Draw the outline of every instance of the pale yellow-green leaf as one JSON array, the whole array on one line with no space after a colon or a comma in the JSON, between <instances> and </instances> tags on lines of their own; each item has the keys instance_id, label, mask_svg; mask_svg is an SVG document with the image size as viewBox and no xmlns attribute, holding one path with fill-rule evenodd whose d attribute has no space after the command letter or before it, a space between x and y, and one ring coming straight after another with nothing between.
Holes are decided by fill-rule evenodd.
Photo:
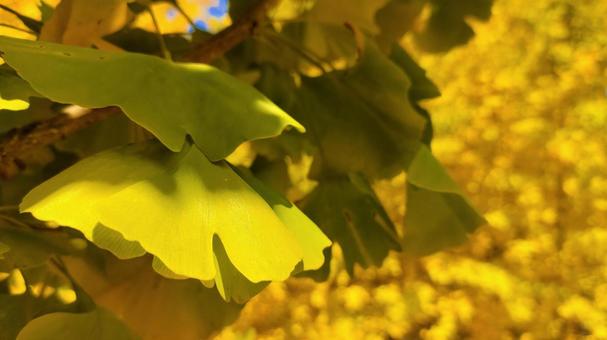
<instances>
[{"instance_id":1,"label":"pale yellow-green leaf","mask_svg":"<svg viewBox=\"0 0 607 340\"><path fill-rule=\"evenodd\" d=\"M191 136L197 146L213 161L225 158L244 141L278 136L288 125L302 131L306 130L301 125L252 87L211 66L200 64L173 63L156 57L133 53L101 51L92 49L42 42L35 42L4 37L0 37L0 49L6 62L14 68L40 94L58 102L75 104L90 108L112 106L120 106L130 119L148 130L172 151L181 151L187 136Z\"/></svg>"},{"instance_id":2,"label":"pale yellow-green leaf","mask_svg":"<svg viewBox=\"0 0 607 340\"><path fill-rule=\"evenodd\" d=\"M138 242L143 249L157 257L172 272L178 275L209 281L215 279L217 271L214 261L213 235L219 237L231 262L250 282L285 280L300 261L304 261L306 267L315 268L322 264L321 252L329 243L319 230L291 203L278 201L256 187L252 188L224 162L212 163L195 147L190 147L179 153L171 153L155 142L110 150L85 159L31 191L23 200L21 208L42 220L51 221L78 229L89 239L94 241L100 224L121 234L126 240Z\"/></svg>"}]
</instances>

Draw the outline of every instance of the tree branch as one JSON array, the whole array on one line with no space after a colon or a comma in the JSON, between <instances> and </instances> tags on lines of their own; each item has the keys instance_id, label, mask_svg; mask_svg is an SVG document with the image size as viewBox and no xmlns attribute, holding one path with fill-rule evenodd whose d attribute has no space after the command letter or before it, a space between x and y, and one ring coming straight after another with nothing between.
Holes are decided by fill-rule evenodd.
<instances>
[{"instance_id":1,"label":"tree branch","mask_svg":"<svg viewBox=\"0 0 607 340\"><path fill-rule=\"evenodd\" d=\"M43 121L33 123L21 128L12 130L0 140L0 177L7 179L19 173L24 167L24 163L20 159L31 151L44 146L50 145L63 139L67 136L106 119L111 116L122 112L116 107L94 109L89 113L79 117L73 118L66 115L59 115ZM236 20L233 24L199 45L194 47L191 52L184 57L184 61L209 63L223 55L253 34L266 13L277 1L273 0L258 0L243 16Z\"/></svg>"}]
</instances>

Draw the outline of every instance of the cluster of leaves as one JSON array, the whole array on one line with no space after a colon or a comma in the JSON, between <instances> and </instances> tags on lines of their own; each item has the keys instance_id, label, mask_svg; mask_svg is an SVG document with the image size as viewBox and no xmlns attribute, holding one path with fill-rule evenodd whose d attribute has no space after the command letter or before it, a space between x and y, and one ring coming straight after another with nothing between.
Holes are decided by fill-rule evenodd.
<instances>
[{"instance_id":1,"label":"cluster of leaves","mask_svg":"<svg viewBox=\"0 0 607 340\"><path fill-rule=\"evenodd\" d=\"M442 96L423 105L431 111L435 130L432 150L486 215L489 225L477 230L465 246L419 259L404 258L396 254L389 255L381 268L358 271L351 277L342 269L336 267L329 282L317 285L301 280L273 285L247 306L236 324L222 333L221 339L233 339L232 335L255 334L260 338L287 339L302 336L313 338L494 339L510 338L533 339L603 339L607 337L607 161L607 99L605 92L607 73L607 41L607 2L567 0L502 0L495 3L490 23L474 23L475 38L465 46L441 56L412 52L441 88ZM375 184L376 191L391 217L402 218L404 179L400 178ZM413 38L403 42L410 50L416 46ZM278 312L269 306L281 306Z\"/></svg>"},{"instance_id":2,"label":"cluster of leaves","mask_svg":"<svg viewBox=\"0 0 607 340\"><path fill-rule=\"evenodd\" d=\"M31 31L36 40L0 37L0 52L5 63L0 73L0 132L12 136L10 129L48 116L85 114L90 109L117 106L124 112L55 144L17 156L23 174L3 181L0 190L0 270L3 274L0 315L0 336L7 339L78 338L95 333L98 338L200 339L233 320L243 304L269 284L298 274L324 280L329 272L332 242L341 248L348 271L381 264L391 249L421 256L461 242L483 221L430 151L433 124L419 101L440 95L436 87L398 42L408 31L429 51L444 51L471 38L466 16L487 17L491 2L467 0L464 7L440 0L340 1L281 1L256 28L255 34L211 65L178 62L209 39L207 32L161 35L150 2L63 0L54 8L43 6L42 22L7 7ZM406 171L407 197L404 230L397 230L371 186L374 182L396 176ZM230 14L235 23L248 13L251 1L231 1ZM157 33L133 26L138 17L150 14ZM297 170L314 184L302 189L293 178ZM168 2L187 16L177 2Z\"/></svg>"}]
</instances>

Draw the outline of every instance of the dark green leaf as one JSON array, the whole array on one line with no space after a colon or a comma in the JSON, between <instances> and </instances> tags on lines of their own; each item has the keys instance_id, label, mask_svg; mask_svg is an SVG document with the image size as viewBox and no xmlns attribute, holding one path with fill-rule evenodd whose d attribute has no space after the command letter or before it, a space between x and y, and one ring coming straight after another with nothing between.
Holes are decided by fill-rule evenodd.
<instances>
[{"instance_id":1,"label":"dark green leaf","mask_svg":"<svg viewBox=\"0 0 607 340\"><path fill-rule=\"evenodd\" d=\"M410 165L407 174L407 203L404 223L405 229L403 250L418 255L425 255L463 242L467 239L467 235L486 221L476 211L427 147L422 145Z\"/></svg>"},{"instance_id":2,"label":"dark green leaf","mask_svg":"<svg viewBox=\"0 0 607 340\"><path fill-rule=\"evenodd\" d=\"M432 10L423 30L416 35L415 39L418 45L427 51L432 52L444 52L456 46L466 43L475 34L466 21L467 18L472 17L483 20L487 20L490 17L493 0L430 0Z\"/></svg>"},{"instance_id":3,"label":"dark green leaf","mask_svg":"<svg viewBox=\"0 0 607 340\"><path fill-rule=\"evenodd\" d=\"M398 250L400 246L393 224L389 218L370 187L363 179L357 176L352 178L339 178L323 180L302 203L303 209L333 241L339 243L344 255L347 270L352 274L355 262L364 267L375 265L380 265L391 249Z\"/></svg>"}]
</instances>

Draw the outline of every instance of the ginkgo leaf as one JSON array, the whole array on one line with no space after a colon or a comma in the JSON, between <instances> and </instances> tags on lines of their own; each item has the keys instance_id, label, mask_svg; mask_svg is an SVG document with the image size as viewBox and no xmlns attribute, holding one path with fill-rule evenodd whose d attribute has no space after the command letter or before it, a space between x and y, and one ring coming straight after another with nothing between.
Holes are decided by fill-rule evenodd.
<instances>
[{"instance_id":1,"label":"ginkgo leaf","mask_svg":"<svg viewBox=\"0 0 607 340\"><path fill-rule=\"evenodd\" d=\"M484 218L479 214L426 146L421 146L407 171L407 197L406 212L404 220L405 231L403 249L408 252L418 255L425 255L463 242L467 239L467 235L485 222Z\"/></svg>"},{"instance_id":2,"label":"ginkgo leaf","mask_svg":"<svg viewBox=\"0 0 607 340\"><path fill-rule=\"evenodd\" d=\"M405 73L369 42L357 66L352 69L330 73L322 77L312 78L302 77L301 84L291 105L287 109L309 128L308 138L317 145L319 151L315 161L317 167L343 174L354 172L362 172L370 177L389 177L401 171L405 163L411 160L415 153L424 127L424 120L415 110L409 101L408 92L411 84ZM369 86L375 90L369 91Z\"/></svg>"},{"instance_id":3,"label":"ginkgo leaf","mask_svg":"<svg viewBox=\"0 0 607 340\"><path fill-rule=\"evenodd\" d=\"M70 103L91 108L115 105L121 107L129 118L148 130L170 149L176 152L181 150L187 135L191 136L197 146L213 161L223 159L244 141L277 136L289 125L303 132L302 126L252 87L210 66L201 64L183 64L166 61L156 57L132 53L103 51L43 42L33 42L0 36L0 49L5 60L39 93L57 102Z\"/></svg>"},{"instance_id":4,"label":"ginkgo leaf","mask_svg":"<svg viewBox=\"0 0 607 340\"><path fill-rule=\"evenodd\" d=\"M408 53L399 45L394 44L392 47L390 55L390 59L405 72L411 81L411 86L409 90L409 95L412 100L416 101L438 97L441 94L438 88L426 75L426 71L418 65Z\"/></svg>"},{"instance_id":5,"label":"ginkgo leaf","mask_svg":"<svg viewBox=\"0 0 607 340\"><path fill-rule=\"evenodd\" d=\"M68 270L96 304L112 312L143 339L167 340L171 339L188 340L208 339L212 333L217 331L234 321L243 307L235 303L226 303L216 291L205 287L198 280L175 280L167 279L154 272L147 257L129 260L117 260L114 256L101 254L101 261L73 257L64 259Z\"/></svg>"},{"instance_id":6,"label":"ginkgo leaf","mask_svg":"<svg viewBox=\"0 0 607 340\"><path fill-rule=\"evenodd\" d=\"M120 233L126 240L138 242L147 252L155 256L175 274L207 281L215 279L218 274L214 261L213 236L218 235L231 262L251 282L285 280L300 261L310 268L323 263L318 255L328 243L320 231L290 203L277 201L266 192L250 186L224 162L212 163L195 147L187 147L180 153L171 153L155 142L110 150L85 159L34 189L23 200L21 210L31 212L39 219L54 222L81 230L89 240L95 241L95 231L99 224Z\"/></svg>"},{"instance_id":7,"label":"ginkgo leaf","mask_svg":"<svg viewBox=\"0 0 607 340\"><path fill-rule=\"evenodd\" d=\"M415 38L416 43L425 50L431 52L444 52L458 45L466 43L475 33L466 21L470 17L486 20L490 17L493 0L462 0L458 1L444 0L430 0L431 8L431 13L422 30L416 33Z\"/></svg>"},{"instance_id":8,"label":"ginkgo leaf","mask_svg":"<svg viewBox=\"0 0 607 340\"><path fill-rule=\"evenodd\" d=\"M347 270L352 274L355 262L364 267L381 264L391 249L398 250L400 246L394 226L368 184L360 178L349 178L344 178L329 179L322 181L302 203L303 209L331 239L340 244L344 257Z\"/></svg>"},{"instance_id":9,"label":"ginkgo leaf","mask_svg":"<svg viewBox=\"0 0 607 340\"><path fill-rule=\"evenodd\" d=\"M17 340L54 340L58 339L67 340L79 340L83 339L92 340L134 340L139 338L132 333L122 322L109 312L99 308L87 313L50 313L37 318L29 322L21 331L17 336Z\"/></svg>"},{"instance_id":10,"label":"ginkgo leaf","mask_svg":"<svg viewBox=\"0 0 607 340\"><path fill-rule=\"evenodd\" d=\"M0 110L5 110L18 111L27 109L29 106L29 98L35 96L39 96L30 86L27 82L22 79L11 69L4 65L0 66Z\"/></svg>"},{"instance_id":11,"label":"ginkgo leaf","mask_svg":"<svg viewBox=\"0 0 607 340\"><path fill-rule=\"evenodd\" d=\"M101 38L106 35L110 34L119 30L126 24L129 18L129 13L126 0L62 0L57 6L49 20L44 23L40 35L40 40L88 47L95 45L98 47L106 47Z\"/></svg>"},{"instance_id":12,"label":"ginkgo leaf","mask_svg":"<svg viewBox=\"0 0 607 340\"><path fill-rule=\"evenodd\" d=\"M411 86L408 92L412 104L415 109L426 121L421 141L429 146L434 134L434 130L431 118L429 112L420 105L419 101L440 96L440 92L437 87L426 75L425 70L418 65L400 45L394 44L390 54L390 59L404 71L411 80Z\"/></svg>"}]
</instances>

